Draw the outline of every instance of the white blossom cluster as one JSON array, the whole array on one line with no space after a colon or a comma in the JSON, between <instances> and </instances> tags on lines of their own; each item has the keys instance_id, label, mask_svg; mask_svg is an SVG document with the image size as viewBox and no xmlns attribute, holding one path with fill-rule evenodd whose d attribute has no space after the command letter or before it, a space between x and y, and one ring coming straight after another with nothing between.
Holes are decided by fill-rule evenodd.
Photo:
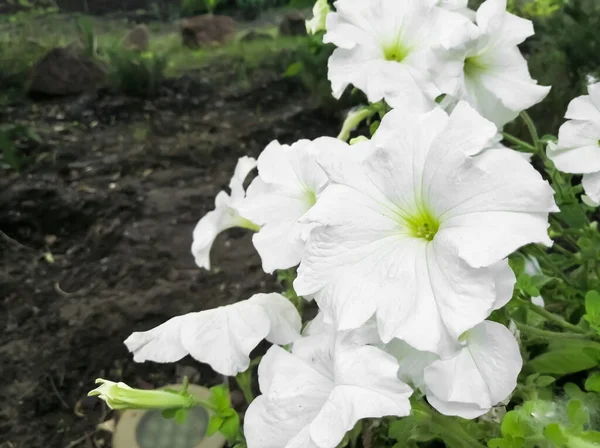
<instances>
[{"instance_id":1,"label":"white blossom cluster","mask_svg":"<svg viewBox=\"0 0 600 448\"><path fill-rule=\"evenodd\" d=\"M219 192L214 210L202 218L195 229L192 251L199 266L208 269L210 248L219 232L237 226L254 230L253 241L266 273L297 267L296 294L319 305L319 315L302 331L301 317L290 301L280 294L260 294L229 306L176 317L150 331L133 333L125 342L137 361L173 362L189 354L227 376L247 370L250 352L264 339L273 344L257 368L261 395L252 402L245 416L244 430L249 448L335 448L360 419L409 415L411 394L420 393L440 413L468 418L479 417L512 395L522 363L518 342L507 327L486 319L510 300L516 280L506 257L530 242L550 246L548 214L557 211L551 187L523 156L498 144L500 127L545 97L550 88L536 85L517 46L534 33L531 22L506 12L506 0L486 0L476 12L468 9L465 0L337 0L331 12L326 2L319 0L307 28L313 32L325 25L324 41L337 46L328 63L333 95L339 97L350 84L364 92L372 104L384 100L391 108L370 140L365 138L352 145L328 136L287 145L272 141L256 159L241 157L230 185L231 193ZM557 143L547 149L560 170L585 174L584 185L591 200L600 201L600 84L572 103ZM244 192L244 181L256 167L258 172Z\"/></svg>"}]
</instances>

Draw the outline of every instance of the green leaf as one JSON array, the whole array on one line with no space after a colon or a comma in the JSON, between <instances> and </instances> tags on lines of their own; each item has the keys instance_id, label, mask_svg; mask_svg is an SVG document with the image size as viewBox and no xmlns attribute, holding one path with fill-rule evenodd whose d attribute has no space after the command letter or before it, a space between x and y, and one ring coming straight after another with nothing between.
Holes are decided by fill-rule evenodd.
<instances>
[{"instance_id":1,"label":"green leaf","mask_svg":"<svg viewBox=\"0 0 600 448\"><path fill-rule=\"evenodd\" d=\"M585 389L590 392L600 392L600 372L596 372L591 375L586 379L585 384Z\"/></svg>"},{"instance_id":2,"label":"green leaf","mask_svg":"<svg viewBox=\"0 0 600 448\"><path fill-rule=\"evenodd\" d=\"M569 441L569 438L565 435L563 430L561 426L557 423L548 424L544 429L543 433L544 437L558 447L566 445Z\"/></svg>"},{"instance_id":3,"label":"green leaf","mask_svg":"<svg viewBox=\"0 0 600 448\"><path fill-rule=\"evenodd\" d=\"M516 288L523 292L529 296L534 297L538 296L541 294L538 288L533 284L532 277L525 273L521 273L518 277L516 285Z\"/></svg>"},{"instance_id":4,"label":"green leaf","mask_svg":"<svg viewBox=\"0 0 600 448\"><path fill-rule=\"evenodd\" d=\"M291 64L287 67L287 68L283 75L285 77L293 77L298 75L304 68L304 64L301 62L295 62Z\"/></svg>"},{"instance_id":5,"label":"green leaf","mask_svg":"<svg viewBox=\"0 0 600 448\"><path fill-rule=\"evenodd\" d=\"M505 415L501 425L502 436L523 437L523 438L535 433L535 429L532 425L530 417L519 410L512 410Z\"/></svg>"},{"instance_id":6,"label":"green leaf","mask_svg":"<svg viewBox=\"0 0 600 448\"><path fill-rule=\"evenodd\" d=\"M417 425L414 419L409 417L393 421L389 426L388 431L388 437L397 441L405 442L409 440L413 431L417 426Z\"/></svg>"},{"instance_id":7,"label":"green leaf","mask_svg":"<svg viewBox=\"0 0 600 448\"><path fill-rule=\"evenodd\" d=\"M584 211L582 207L578 204L565 204L560 207L560 213L558 213L557 217L566 223L571 227L577 228L581 228L585 225L586 221L586 216Z\"/></svg>"},{"instance_id":8,"label":"green leaf","mask_svg":"<svg viewBox=\"0 0 600 448\"><path fill-rule=\"evenodd\" d=\"M535 385L539 387L546 387L554 383L556 381L555 377L542 375L538 377L535 381Z\"/></svg>"},{"instance_id":9,"label":"green leaf","mask_svg":"<svg viewBox=\"0 0 600 448\"><path fill-rule=\"evenodd\" d=\"M228 388L224 385L215 386L210 388L211 395L210 396L209 401L216 406L217 410L222 410L227 409L231 407L230 403L229 392Z\"/></svg>"},{"instance_id":10,"label":"green leaf","mask_svg":"<svg viewBox=\"0 0 600 448\"><path fill-rule=\"evenodd\" d=\"M176 409L164 409L162 412L162 414L163 418L167 419L171 419L175 418L176 414L178 410Z\"/></svg>"},{"instance_id":11,"label":"green leaf","mask_svg":"<svg viewBox=\"0 0 600 448\"><path fill-rule=\"evenodd\" d=\"M577 399L571 399L567 404L566 411L567 409L567 415L572 426L580 431L582 430L584 426L588 423L590 419L589 414L585 408L582 401Z\"/></svg>"},{"instance_id":12,"label":"green leaf","mask_svg":"<svg viewBox=\"0 0 600 448\"><path fill-rule=\"evenodd\" d=\"M566 395L570 398L574 399L585 400L586 396L586 393L581 390L576 384L572 383L569 382L569 383L564 384L563 389Z\"/></svg>"},{"instance_id":13,"label":"green leaf","mask_svg":"<svg viewBox=\"0 0 600 448\"><path fill-rule=\"evenodd\" d=\"M225 420L220 427L220 432L228 441L232 442L237 438L239 431L240 426L240 422L238 414L234 413L235 414Z\"/></svg>"},{"instance_id":14,"label":"green leaf","mask_svg":"<svg viewBox=\"0 0 600 448\"><path fill-rule=\"evenodd\" d=\"M584 441L592 443L595 445L600 445L600 432L596 431L589 431L579 434L577 437Z\"/></svg>"},{"instance_id":15,"label":"green leaf","mask_svg":"<svg viewBox=\"0 0 600 448\"><path fill-rule=\"evenodd\" d=\"M178 424L184 424L187 419L188 415L189 414L188 409L178 409L175 414L174 419Z\"/></svg>"},{"instance_id":16,"label":"green leaf","mask_svg":"<svg viewBox=\"0 0 600 448\"><path fill-rule=\"evenodd\" d=\"M580 348L566 348L564 349L551 350L536 357L527 363L526 367L530 370L542 373L564 375L590 369L598 365L598 360L592 357Z\"/></svg>"},{"instance_id":17,"label":"green leaf","mask_svg":"<svg viewBox=\"0 0 600 448\"><path fill-rule=\"evenodd\" d=\"M584 316L585 320L589 322L593 327L600 326L600 294L596 291L588 291L585 297L585 305L586 313Z\"/></svg>"},{"instance_id":18,"label":"green leaf","mask_svg":"<svg viewBox=\"0 0 600 448\"><path fill-rule=\"evenodd\" d=\"M370 126L369 129L371 137L374 135L378 128L380 124L380 122L378 121L373 121Z\"/></svg>"},{"instance_id":19,"label":"green leaf","mask_svg":"<svg viewBox=\"0 0 600 448\"><path fill-rule=\"evenodd\" d=\"M217 433L220 429L224 421L222 418L216 415L213 415L210 420L207 427L206 434L209 437Z\"/></svg>"}]
</instances>

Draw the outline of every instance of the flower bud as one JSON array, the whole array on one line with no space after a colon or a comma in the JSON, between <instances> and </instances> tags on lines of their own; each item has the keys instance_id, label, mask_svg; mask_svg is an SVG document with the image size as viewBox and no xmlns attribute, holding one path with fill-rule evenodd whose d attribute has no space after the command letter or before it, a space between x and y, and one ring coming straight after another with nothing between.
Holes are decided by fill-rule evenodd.
<instances>
[{"instance_id":1,"label":"flower bud","mask_svg":"<svg viewBox=\"0 0 600 448\"><path fill-rule=\"evenodd\" d=\"M313 18L305 22L308 35L309 34L314 34L320 31L326 30L326 20L327 14L332 11L327 1L328 0L317 0L313 8Z\"/></svg>"},{"instance_id":2,"label":"flower bud","mask_svg":"<svg viewBox=\"0 0 600 448\"><path fill-rule=\"evenodd\" d=\"M180 392L165 390L144 390L132 388L126 384L121 382L116 383L111 381L99 378L95 383L101 385L88 393L88 396L99 396L100 399L104 400L111 409L168 409L189 408L194 405L194 397L185 389Z\"/></svg>"}]
</instances>

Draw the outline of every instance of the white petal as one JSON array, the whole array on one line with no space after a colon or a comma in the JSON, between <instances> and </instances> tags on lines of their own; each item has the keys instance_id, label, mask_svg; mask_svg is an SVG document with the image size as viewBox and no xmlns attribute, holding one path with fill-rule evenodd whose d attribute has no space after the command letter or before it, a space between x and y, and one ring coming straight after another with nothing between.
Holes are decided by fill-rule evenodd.
<instances>
[{"instance_id":1,"label":"white petal","mask_svg":"<svg viewBox=\"0 0 600 448\"><path fill-rule=\"evenodd\" d=\"M250 361L249 354L265 337L272 342L284 344L291 343L299 336L300 318L296 310L286 298L278 294L257 294L248 300L210 310L178 316L149 331L133 333L125 342L129 350L134 353L134 361L139 362L149 361L162 362L173 362L188 354L200 361L208 364L219 373L232 376L247 369Z\"/></svg>"},{"instance_id":2,"label":"white petal","mask_svg":"<svg viewBox=\"0 0 600 448\"><path fill-rule=\"evenodd\" d=\"M592 84L588 86L588 92L592 101L594 105L597 110L600 110L600 83L596 82L595 84Z\"/></svg>"},{"instance_id":3,"label":"white petal","mask_svg":"<svg viewBox=\"0 0 600 448\"><path fill-rule=\"evenodd\" d=\"M335 49L328 61L328 78L331 83L333 96L338 99L342 96L348 85L352 84L364 91L370 102L377 102L383 99L384 90L375 84L369 82L371 71L369 67L374 67L381 68L384 62L376 47L371 47L359 46L351 49L339 48ZM374 90L366 90L370 86L374 86Z\"/></svg>"},{"instance_id":4,"label":"white petal","mask_svg":"<svg viewBox=\"0 0 600 448\"><path fill-rule=\"evenodd\" d=\"M398 376L401 380L425 392L424 373L424 369L433 362L440 358L434 353L423 351L419 351L400 339L394 339L385 346L385 350L397 359L399 363Z\"/></svg>"},{"instance_id":5,"label":"white petal","mask_svg":"<svg viewBox=\"0 0 600 448\"><path fill-rule=\"evenodd\" d=\"M298 221L313 205L317 197L329 180L317 163L318 151L330 145L335 147L337 144L320 138L318 143L302 140L290 146L283 146L275 141L268 145L258 158L259 177L252 182L245 199L236 206L242 216L261 226L260 230L253 238L253 242L261 257L265 272L270 273L277 269L287 269L298 264L303 253L305 237L310 233L311 226L299 224Z\"/></svg>"},{"instance_id":6,"label":"white petal","mask_svg":"<svg viewBox=\"0 0 600 448\"><path fill-rule=\"evenodd\" d=\"M429 193L433 207L441 212L441 226L438 234L451 240L459 249L459 255L473 267L487 266L504 258L520 247L534 241L549 246L553 243L547 234L548 221L548 213L557 210L553 197L553 190L535 169L525 160L514 152L502 150L487 150L459 166L448 164L435 167L435 174L444 180L433 183ZM436 153L432 149L432 157Z\"/></svg>"},{"instance_id":7,"label":"white petal","mask_svg":"<svg viewBox=\"0 0 600 448\"><path fill-rule=\"evenodd\" d=\"M517 342L511 332L505 327L495 322L485 321L468 332L466 338L466 345L456 357L450 359L435 361L425 369L425 381L428 392L428 400L438 410L449 415L457 415L467 418L473 418L484 413L494 405L506 399L516 386L516 380L522 366L522 360Z\"/></svg>"},{"instance_id":8,"label":"white petal","mask_svg":"<svg viewBox=\"0 0 600 448\"><path fill-rule=\"evenodd\" d=\"M229 185L231 192L231 197L233 201L238 200L244 197L244 189L243 185L246 178L250 172L257 166L257 162L253 157L244 156L239 159L235 168L234 173Z\"/></svg>"},{"instance_id":9,"label":"white petal","mask_svg":"<svg viewBox=\"0 0 600 448\"><path fill-rule=\"evenodd\" d=\"M282 345L288 344L294 341L299 337L302 324L300 316L292 303L287 298L280 294L276 293L265 294L259 293L251 297L248 302L262 306L269 319L270 330L266 338L271 343Z\"/></svg>"},{"instance_id":10,"label":"white petal","mask_svg":"<svg viewBox=\"0 0 600 448\"><path fill-rule=\"evenodd\" d=\"M589 121L600 123L600 112L589 95L585 95L576 98L571 101L565 114L565 118L574 120Z\"/></svg>"},{"instance_id":11,"label":"white petal","mask_svg":"<svg viewBox=\"0 0 600 448\"><path fill-rule=\"evenodd\" d=\"M277 346L272 346L262 359L258 371L260 388L263 395L254 400L246 412L244 430L249 448L311 447L308 443L308 430L304 430L316 416L325 402L333 386L332 380L324 376L308 363L296 357ZM302 439L307 445L297 444Z\"/></svg>"},{"instance_id":12,"label":"white petal","mask_svg":"<svg viewBox=\"0 0 600 448\"><path fill-rule=\"evenodd\" d=\"M482 407L476 403L448 402L440 399L430 393L426 396L429 404L442 414L450 416L458 416L465 419L473 419L481 416L487 413L491 409L488 407Z\"/></svg>"},{"instance_id":13,"label":"white petal","mask_svg":"<svg viewBox=\"0 0 600 448\"><path fill-rule=\"evenodd\" d=\"M508 259L504 259L490 266L490 268L493 273L495 282L496 298L493 307L495 309L500 309L509 302L512 298L516 282L516 278L514 272L508 263Z\"/></svg>"},{"instance_id":14,"label":"white petal","mask_svg":"<svg viewBox=\"0 0 600 448\"><path fill-rule=\"evenodd\" d=\"M252 401L245 414L244 421L244 433L248 448L319 448L310 438L309 428L307 425L311 417L306 414L296 414L290 413L290 418L282 418L278 415L280 411L278 405L269 402L265 396L259 396Z\"/></svg>"},{"instance_id":15,"label":"white petal","mask_svg":"<svg viewBox=\"0 0 600 448\"><path fill-rule=\"evenodd\" d=\"M263 270L267 273L272 273L276 270L281 269L287 269L295 266L299 264L304 250L305 242L303 238L303 229L308 226L301 224L294 220L288 220L280 222L265 224L259 232L253 235L253 243L261 258Z\"/></svg>"},{"instance_id":16,"label":"white petal","mask_svg":"<svg viewBox=\"0 0 600 448\"><path fill-rule=\"evenodd\" d=\"M346 433L362 418L378 418L386 416L407 416L410 412L410 404L408 399L412 393L412 389L397 378L398 364L392 356L377 348L367 346L359 347L350 345L338 344L335 351L335 386L319 413L310 426L310 436L320 448L334 448L340 443Z\"/></svg>"},{"instance_id":17,"label":"white petal","mask_svg":"<svg viewBox=\"0 0 600 448\"><path fill-rule=\"evenodd\" d=\"M542 308L546 307L545 306L545 302L543 298L544 297L538 296L534 297L532 297L531 300L533 304Z\"/></svg>"},{"instance_id":18,"label":"white petal","mask_svg":"<svg viewBox=\"0 0 600 448\"><path fill-rule=\"evenodd\" d=\"M148 360L161 363L171 363L179 360L189 354L181 339L180 332L181 327L194 320L195 313L191 313L184 315L175 317L158 326L153 329L143 332L133 332L124 342L129 351L133 353L135 362L144 362Z\"/></svg>"},{"instance_id":19,"label":"white petal","mask_svg":"<svg viewBox=\"0 0 600 448\"><path fill-rule=\"evenodd\" d=\"M596 173L584 174L582 181L583 186L586 194L592 202L596 207L600 201L600 172L594 172Z\"/></svg>"},{"instance_id":20,"label":"white petal","mask_svg":"<svg viewBox=\"0 0 600 448\"><path fill-rule=\"evenodd\" d=\"M600 170L600 123L590 121L570 120L563 124L559 130L559 138L557 144L550 142L547 147L547 155L555 164L559 170L569 173L592 173Z\"/></svg>"},{"instance_id":21,"label":"white petal","mask_svg":"<svg viewBox=\"0 0 600 448\"><path fill-rule=\"evenodd\" d=\"M385 240L394 227L394 223L388 220L375 210L371 210L372 203L366 196L359 196L346 186L334 185L328 187L308 214L320 227L314 228L305 250L305 255L298 271L298 276L294 283L294 287L297 293L302 296L314 294L327 287L327 289L314 297L326 314L334 318L339 329L357 328L366 322L375 311L375 306L372 285L360 280L367 273L373 270L373 263L377 264L378 254L383 254L389 251L389 241ZM334 225L350 220L356 221L356 229L340 228ZM330 285L330 281L339 275L345 278ZM353 208L346 207L347 203L353 203Z\"/></svg>"},{"instance_id":22,"label":"white petal","mask_svg":"<svg viewBox=\"0 0 600 448\"><path fill-rule=\"evenodd\" d=\"M477 81L488 91L501 101L504 106L513 111L519 111L527 109L543 100L552 88L538 85L530 77L527 67L527 63L517 47L503 47L488 52L484 55L479 56L480 62L486 66L486 70L481 72Z\"/></svg>"},{"instance_id":23,"label":"white petal","mask_svg":"<svg viewBox=\"0 0 600 448\"><path fill-rule=\"evenodd\" d=\"M210 251L215 240L219 233L225 230L241 224L243 220L236 211L230 206L231 202L231 198L225 192L221 191L217 196L215 202L216 206L214 210L206 214L196 225L193 232L193 241L191 250L197 265L205 269L210 269Z\"/></svg>"},{"instance_id":24,"label":"white petal","mask_svg":"<svg viewBox=\"0 0 600 448\"><path fill-rule=\"evenodd\" d=\"M527 37L533 36L534 32L533 25L531 21L518 17L506 12L506 0L487 0L478 9L476 15L476 20L478 25L484 33L494 37L494 44L497 46L509 46L521 44Z\"/></svg>"}]
</instances>

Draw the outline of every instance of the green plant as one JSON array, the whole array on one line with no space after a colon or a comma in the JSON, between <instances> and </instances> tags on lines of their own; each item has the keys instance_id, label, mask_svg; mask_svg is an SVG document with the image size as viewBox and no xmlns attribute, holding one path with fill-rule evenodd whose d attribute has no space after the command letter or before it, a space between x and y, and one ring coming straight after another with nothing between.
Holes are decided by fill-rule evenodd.
<instances>
[{"instance_id":1,"label":"green plant","mask_svg":"<svg viewBox=\"0 0 600 448\"><path fill-rule=\"evenodd\" d=\"M240 12L243 17L250 20L255 19L262 11L279 6L283 6L285 2L278 0L236 0L235 5L236 9Z\"/></svg>"},{"instance_id":2,"label":"green plant","mask_svg":"<svg viewBox=\"0 0 600 448\"><path fill-rule=\"evenodd\" d=\"M211 0L182 0L181 7L181 14L184 16L189 16L197 14L201 14L208 11L208 7L207 3Z\"/></svg>"},{"instance_id":3,"label":"green plant","mask_svg":"<svg viewBox=\"0 0 600 448\"><path fill-rule=\"evenodd\" d=\"M119 48L108 51L108 57L110 65L109 74L113 85L125 94L133 96L148 97L157 96L161 82L165 79L165 73L168 63L167 55L150 52L145 52L141 53L137 51Z\"/></svg>"},{"instance_id":4,"label":"green plant","mask_svg":"<svg viewBox=\"0 0 600 448\"><path fill-rule=\"evenodd\" d=\"M18 172L22 170L28 161L29 157L25 154L24 150L32 144L37 144L41 143L41 138L34 128L30 126L22 124L11 124L11 125L0 127L0 167L13 169Z\"/></svg>"},{"instance_id":5,"label":"green plant","mask_svg":"<svg viewBox=\"0 0 600 448\"><path fill-rule=\"evenodd\" d=\"M86 56L94 60L98 55L98 42L97 38L92 21L89 17L84 16L77 19L76 25L81 42L83 46L83 51Z\"/></svg>"}]
</instances>

